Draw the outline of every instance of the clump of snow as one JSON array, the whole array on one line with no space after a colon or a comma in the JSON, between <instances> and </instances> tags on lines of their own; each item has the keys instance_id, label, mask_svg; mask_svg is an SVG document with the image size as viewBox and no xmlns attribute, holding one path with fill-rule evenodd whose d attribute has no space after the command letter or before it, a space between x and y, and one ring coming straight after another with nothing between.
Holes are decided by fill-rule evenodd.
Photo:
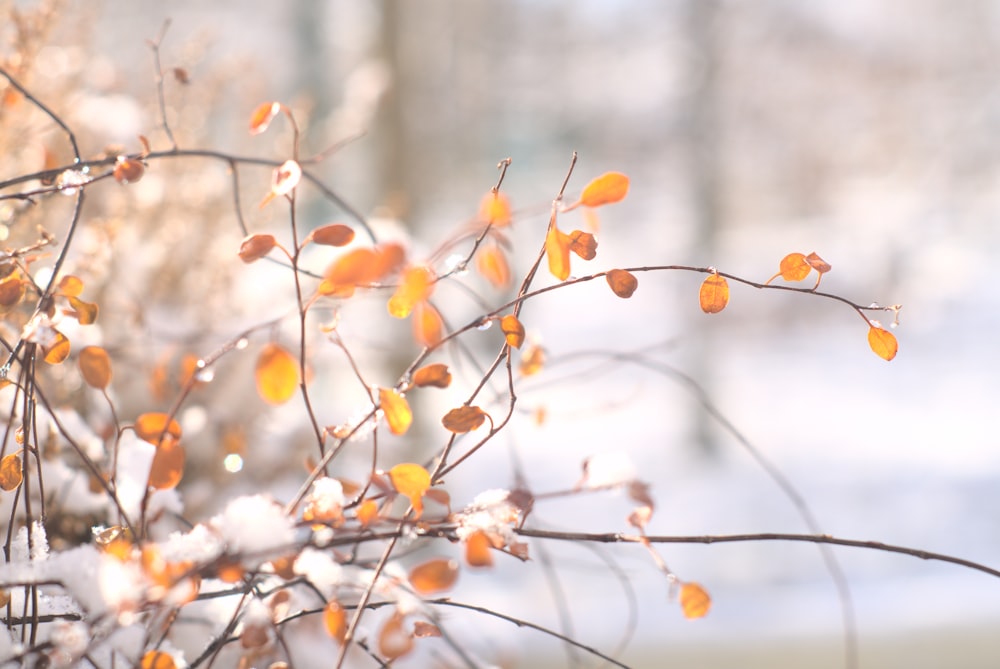
<instances>
[{"instance_id":1,"label":"clump of snow","mask_svg":"<svg viewBox=\"0 0 1000 669\"><path fill-rule=\"evenodd\" d=\"M219 534L203 524L198 524L187 532L172 532L167 539L159 544L160 553L164 560L171 562L192 562L196 564L203 564L213 560L223 553L224 548L223 541Z\"/></svg>"},{"instance_id":2,"label":"clump of snow","mask_svg":"<svg viewBox=\"0 0 1000 669\"><path fill-rule=\"evenodd\" d=\"M334 587L341 582L343 575L343 569L340 564L333 560L329 553L312 548L305 548L298 556L293 566L294 572L305 577L329 599Z\"/></svg>"},{"instance_id":3,"label":"clump of snow","mask_svg":"<svg viewBox=\"0 0 1000 669\"><path fill-rule=\"evenodd\" d=\"M462 540L479 531L497 535L502 538L505 544L515 541L514 526L520 519L520 511L510 500L510 492L503 489L492 489L483 492L476 496L471 503L460 512L456 514L456 519L459 524L455 534Z\"/></svg>"},{"instance_id":4,"label":"clump of snow","mask_svg":"<svg viewBox=\"0 0 1000 669\"><path fill-rule=\"evenodd\" d=\"M292 521L275 501L262 495L241 496L231 501L222 513L211 520L210 525L224 541L231 552L261 554L280 549L286 550L294 541L294 527Z\"/></svg>"}]
</instances>

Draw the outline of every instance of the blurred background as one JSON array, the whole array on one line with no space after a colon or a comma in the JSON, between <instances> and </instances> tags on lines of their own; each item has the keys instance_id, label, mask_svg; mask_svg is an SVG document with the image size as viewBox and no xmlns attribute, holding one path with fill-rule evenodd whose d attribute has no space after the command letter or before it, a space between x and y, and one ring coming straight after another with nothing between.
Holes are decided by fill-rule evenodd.
<instances>
[{"instance_id":1,"label":"blurred background","mask_svg":"<svg viewBox=\"0 0 1000 669\"><path fill-rule=\"evenodd\" d=\"M188 83L167 77L167 115L181 145L282 158L290 139L279 121L267 136L248 138L246 122L257 103L279 99L295 109L309 154L351 139L316 170L379 230L411 235L418 257L474 217L479 199L495 182L497 161L513 158L504 185L518 215L513 232L515 277L533 261L572 152L580 152L569 192L609 169L629 174L632 188L625 202L600 211L599 254L589 265L574 259L574 273L659 264L709 265L763 282L788 252L816 252L833 266L821 286L858 303L902 304L898 358L887 364L868 351L865 325L847 306L828 301L734 286L731 305L719 316L702 315L696 298L700 275L645 272L631 301L617 301L603 285L582 285L528 303L522 319L548 352L551 366L519 392L525 416L509 428L505 446L482 452L447 488L459 507L486 488L512 486L519 467L535 492L572 487L586 456L626 452L658 500L651 535L807 531L792 502L669 370L694 377L723 415L794 483L827 534L924 548L995 566L1000 564L1000 445L992 422L1000 397L996 349L1000 301L988 276L1000 255L1000 2L989 0L762 0L428 2L174 2L54 4L23 77L85 132L88 152L148 136L156 149L169 146L157 120L150 40L171 20L161 51L165 68L183 68ZM622 661L636 667L844 667L843 628L835 589L816 546L769 543L661 547L665 560L682 578L701 582L714 597L712 612L700 621L684 621L662 576L639 548L548 545L532 541L533 562L465 576L453 596L560 630L608 653L631 633ZM1000 582L974 570L880 552L835 550L852 589L862 667L994 667L1000 664ZM231 260L239 239L223 172L186 175L190 165L160 179L153 168L133 195L165 221L145 238L157 263L216 252ZM451 613L480 656L513 666L597 666L543 636L497 620ZM569 530L626 531L627 499L607 494L537 504L535 526ZM228 486L263 487L277 423L251 426L246 470L227 480L214 450L204 457ZM247 197L251 229L264 229L281 215L255 209L268 178L264 172ZM209 313L220 338L271 314L264 305L228 324ZM183 494L209 509L213 488L193 482ZM304 211L311 225L337 215L319 200ZM222 286L248 296L262 289L230 274ZM168 329L151 306L143 323L164 338ZM246 418L230 406L206 410L239 425ZM391 336L368 332L373 351L391 350ZM456 297L460 323L481 308ZM633 362L608 365L606 353L629 353ZM123 272L141 275L145 260L134 257ZM542 406L548 418L538 427L529 414ZM14 1L27 17L43 5ZM15 28L0 26L7 49ZM205 299L226 303L222 289Z\"/></svg>"}]
</instances>

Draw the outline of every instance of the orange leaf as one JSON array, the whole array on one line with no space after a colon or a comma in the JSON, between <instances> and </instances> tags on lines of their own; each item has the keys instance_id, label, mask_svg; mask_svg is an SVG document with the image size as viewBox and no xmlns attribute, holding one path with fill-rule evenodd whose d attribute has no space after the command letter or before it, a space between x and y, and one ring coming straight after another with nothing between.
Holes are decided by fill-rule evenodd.
<instances>
[{"instance_id":1,"label":"orange leaf","mask_svg":"<svg viewBox=\"0 0 1000 669\"><path fill-rule=\"evenodd\" d=\"M614 269L608 272L606 276L607 281L612 290L618 297L626 299L631 297L638 285L636 277L626 270Z\"/></svg>"},{"instance_id":2,"label":"orange leaf","mask_svg":"<svg viewBox=\"0 0 1000 669\"><path fill-rule=\"evenodd\" d=\"M446 388L450 385L452 378L451 374L447 365L442 363L433 363L420 368L414 372L412 380L415 387L424 387L431 386L441 388Z\"/></svg>"},{"instance_id":3,"label":"orange leaf","mask_svg":"<svg viewBox=\"0 0 1000 669\"><path fill-rule=\"evenodd\" d=\"M405 397L396 390L391 388L379 388L379 405L387 421L391 434L402 435L409 429L413 419L412 411Z\"/></svg>"},{"instance_id":4,"label":"orange leaf","mask_svg":"<svg viewBox=\"0 0 1000 669\"><path fill-rule=\"evenodd\" d=\"M388 472L393 488L400 494L408 498L414 511L414 517L419 518L422 513L423 507L422 498L426 491L430 488L431 480L429 472L420 465L411 463L403 463L395 466Z\"/></svg>"},{"instance_id":5,"label":"orange leaf","mask_svg":"<svg viewBox=\"0 0 1000 669\"><path fill-rule=\"evenodd\" d=\"M276 343L267 343L260 352L256 365L255 377L258 393L266 402L277 405L288 401L295 393L301 379L298 361L285 349Z\"/></svg>"},{"instance_id":6,"label":"orange leaf","mask_svg":"<svg viewBox=\"0 0 1000 669\"><path fill-rule=\"evenodd\" d=\"M596 255L597 242L593 234L574 229L569 235L570 244L569 249L580 257L585 260L592 260Z\"/></svg>"},{"instance_id":7,"label":"orange leaf","mask_svg":"<svg viewBox=\"0 0 1000 669\"><path fill-rule=\"evenodd\" d=\"M784 280L795 282L803 280L813 269L807 261L806 256L800 253L790 253L781 260L779 266L779 274Z\"/></svg>"},{"instance_id":8,"label":"orange leaf","mask_svg":"<svg viewBox=\"0 0 1000 669\"><path fill-rule=\"evenodd\" d=\"M509 285L511 278L510 269L504 252L498 245L490 244L481 248L475 257L476 267L480 274L495 287L504 288Z\"/></svg>"},{"instance_id":9,"label":"orange leaf","mask_svg":"<svg viewBox=\"0 0 1000 669\"><path fill-rule=\"evenodd\" d=\"M241 244L238 254L241 260L245 263L251 263L267 255L277 244L275 237L269 234L254 234L245 238Z\"/></svg>"},{"instance_id":10,"label":"orange leaf","mask_svg":"<svg viewBox=\"0 0 1000 669\"><path fill-rule=\"evenodd\" d=\"M525 329L522 323L512 314L504 316L501 320L501 331L505 334L507 343L514 348L520 348L523 343L525 336Z\"/></svg>"},{"instance_id":11,"label":"orange leaf","mask_svg":"<svg viewBox=\"0 0 1000 669\"><path fill-rule=\"evenodd\" d=\"M489 567L493 565L492 544L487 534L482 530L477 530L467 537L465 543L465 558L467 563L473 567Z\"/></svg>"},{"instance_id":12,"label":"orange leaf","mask_svg":"<svg viewBox=\"0 0 1000 669\"><path fill-rule=\"evenodd\" d=\"M608 172L592 180L584 189L580 197L579 203L587 207L595 207L620 201L626 196L629 188L629 179L626 175L616 172Z\"/></svg>"},{"instance_id":13,"label":"orange leaf","mask_svg":"<svg viewBox=\"0 0 1000 669\"><path fill-rule=\"evenodd\" d=\"M890 362L896 355L898 351L898 342L893 334L871 321L868 337L870 348L880 357Z\"/></svg>"},{"instance_id":14,"label":"orange leaf","mask_svg":"<svg viewBox=\"0 0 1000 669\"><path fill-rule=\"evenodd\" d=\"M70 341L60 332L56 331L54 339L48 346L44 347L45 354L43 359L50 364L58 364L62 362L69 356L71 347Z\"/></svg>"},{"instance_id":15,"label":"orange leaf","mask_svg":"<svg viewBox=\"0 0 1000 669\"><path fill-rule=\"evenodd\" d=\"M266 102L259 105L253 112L250 119L249 127L249 131L251 135L259 134L265 131L272 120L281 111L282 105L278 102Z\"/></svg>"},{"instance_id":16,"label":"orange leaf","mask_svg":"<svg viewBox=\"0 0 1000 669\"><path fill-rule=\"evenodd\" d=\"M373 521L378 518L378 505L374 500L366 499L357 508L354 515L363 527L367 527L371 525Z\"/></svg>"},{"instance_id":17,"label":"orange leaf","mask_svg":"<svg viewBox=\"0 0 1000 669\"><path fill-rule=\"evenodd\" d=\"M0 307L9 308L19 303L25 295L26 283L20 276L20 272L13 272L2 280L0 280Z\"/></svg>"},{"instance_id":18,"label":"orange leaf","mask_svg":"<svg viewBox=\"0 0 1000 669\"><path fill-rule=\"evenodd\" d=\"M113 177L118 183L123 184L134 183L141 179L144 173L145 167L141 161L122 155L118 155L113 171Z\"/></svg>"},{"instance_id":19,"label":"orange leaf","mask_svg":"<svg viewBox=\"0 0 1000 669\"><path fill-rule=\"evenodd\" d=\"M353 241L355 234L352 228L343 224L335 223L322 226L313 230L309 235L306 241L311 241L317 244L338 247L344 246Z\"/></svg>"},{"instance_id":20,"label":"orange leaf","mask_svg":"<svg viewBox=\"0 0 1000 669\"><path fill-rule=\"evenodd\" d=\"M347 631L347 615L345 609L342 608L336 600L330 600L324 608L323 615L324 623L328 634L339 643L343 644Z\"/></svg>"},{"instance_id":21,"label":"orange leaf","mask_svg":"<svg viewBox=\"0 0 1000 669\"><path fill-rule=\"evenodd\" d=\"M152 444L157 445L162 437L169 436L176 440L180 439L182 434L181 427L177 420L169 417L167 413L151 412L142 414L136 419L133 427L139 438Z\"/></svg>"},{"instance_id":22,"label":"orange leaf","mask_svg":"<svg viewBox=\"0 0 1000 669\"><path fill-rule=\"evenodd\" d=\"M4 456L0 461L0 489L7 491L11 491L17 488L22 482L22 464L20 456L17 452Z\"/></svg>"},{"instance_id":23,"label":"orange leaf","mask_svg":"<svg viewBox=\"0 0 1000 669\"><path fill-rule=\"evenodd\" d=\"M520 373L524 376L530 376L539 373L544 365L545 359L544 351L541 347L532 345L524 351L519 368Z\"/></svg>"},{"instance_id":24,"label":"orange leaf","mask_svg":"<svg viewBox=\"0 0 1000 669\"><path fill-rule=\"evenodd\" d=\"M701 618L707 614L711 605L711 599L708 593L697 583L689 582L691 583L684 583L681 587L679 598L680 603L684 616L689 619Z\"/></svg>"},{"instance_id":25,"label":"orange leaf","mask_svg":"<svg viewBox=\"0 0 1000 669\"><path fill-rule=\"evenodd\" d=\"M413 321L414 339L421 345L428 348L433 348L442 341L444 324L439 312L428 302L420 302L415 305Z\"/></svg>"},{"instance_id":26,"label":"orange leaf","mask_svg":"<svg viewBox=\"0 0 1000 669\"><path fill-rule=\"evenodd\" d=\"M162 651L152 650L145 653L141 660L140 669L176 669L176 664L173 658L169 654Z\"/></svg>"},{"instance_id":27,"label":"orange leaf","mask_svg":"<svg viewBox=\"0 0 1000 669\"><path fill-rule=\"evenodd\" d=\"M391 661L406 654L412 650L414 644L412 636L404 629L404 616L397 612L384 623L378 637L378 646L380 655Z\"/></svg>"},{"instance_id":28,"label":"orange leaf","mask_svg":"<svg viewBox=\"0 0 1000 669\"><path fill-rule=\"evenodd\" d=\"M103 390L109 385L112 376L111 361L107 353L103 348L96 346L87 346L79 352L78 364L85 382L91 387Z\"/></svg>"},{"instance_id":29,"label":"orange leaf","mask_svg":"<svg viewBox=\"0 0 1000 669\"><path fill-rule=\"evenodd\" d=\"M491 224L495 227L503 227L509 225L511 221L511 209L509 200L505 194L501 192L495 192L491 190L485 194L480 203L479 216L483 222Z\"/></svg>"},{"instance_id":30,"label":"orange leaf","mask_svg":"<svg viewBox=\"0 0 1000 669\"><path fill-rule=\"evenodd\" d=\"M340 295L344 289L374 283L396 270L403 262L406 254L398 244L388 243L374 248L365 247L354 249L342 255L327 268L324 274L325 287L321 286L320 293L326 295Z\"/></svg>"},{"instance_id":31,"label":"orange leaf","mask_svg":"<svg viewBox=\"0 0 1000 669\"><path fill-rule=\"evenodd\" d=\"M435 276L430 269L422 266L415 266L407 269L403 273L401 282L387 304L387 308L391 316L398 318L405 318L410 315L417 303L426 301L433 292Z\"/></svg>"},{"instance_id":32,"label":"orange leaf","mask_svg":"<svg viewBox=\"0 0 1000 669\"><path fill-rule=\"evenodd\" d=\"M83 283L78 277L71 275L66 275L61 278L57 287L57 292L62 295L68 297L78 297L82 292L84 287Z\"/></svg>"},{"instance_id":33,"label":"orange leaf","mask_svg":"<svg viewBox=\"0 0 1000 669\"><path fill-rule=\"evenodd\" d=\"M470 432L480 427L487 418L487 414L479 406L462 406L451 410L442 418L442 423L445 428L454 433L459 434Z\"/></svg>"},{"instance_id":34,"label":"orange leaf","mask_svg":"<svg viewBox=\"0 0 1000 669\"><path fill-rule=\"evenodd\" d=\"M700 305L703 311L710 314L722 311L728 303L729 299L729 291L728 284L725 278L715 273L708 276L704 281L701 286L699 295Z\"/></svg>"},{"instance_id":35,"label":"orange leaf","mask_svg":"<svg viewBox=\"0 0 1000 669\"><path fill-rule=\"evenodd\" d=\"M87 302L75 297L69 297L68 301L75 311L75 316L81 325L86 325L93 324L97 318L99 309L97 304Z\"/></svg>"},{"instance_id":36,"label":"orange leaf","mask_svg":"<svg viewBox=\"0 0 1000 669\"><path fill-rule=\"evenodd\" d=\"M559 230L555 225L551 225L546 235L545 248L550 273L558 280L563 281L570 276L570 238Z\"/></svg>"},{"instance_id":37,"label":"orange leaf","mask_svg":"<svg viewBox=\"0 0 1000 669\"><path fill-rule=\"evenodd\" d=\"M442 558L436 558L415 566L409 571L408 579L416 592L422 595L426 595L446 590L453 586L459 576L459 564L453 560Z\"/></svg>"},{"instance_id":38,"label":"orange leaf","mask_svg":"<svg viewBox=\"0 0 1000 669\"><path fill-rule=\"evenodd\" d=\"M182 477L186 456L185 450L175 438L168 436L157 446L149 473L148 485L158 490L174 488L180 481Z\"/></svg>"}]
</instances>

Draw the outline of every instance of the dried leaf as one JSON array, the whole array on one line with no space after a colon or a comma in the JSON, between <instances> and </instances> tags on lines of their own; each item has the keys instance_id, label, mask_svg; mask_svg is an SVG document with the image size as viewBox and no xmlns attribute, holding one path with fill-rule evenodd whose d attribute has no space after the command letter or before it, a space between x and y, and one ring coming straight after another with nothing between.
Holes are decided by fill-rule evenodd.
<instances>
[{"instance_id":1,"label":"dried leaf","mask_svg":"<svg viewBox=\"0 0 1000 669\"><path fill-rule=\"evenodd\" d=\"M299 364L292 354L278 344L272 342L265 345L258 356L255 371L256 386L260 397L270 404L281 404L289 400L295 393L301 382Z\"/></svg>"},{"instance_id":2,"label":"dried leaf","mask_svg":"<svg viewBox=\"0 0 1000 669\"><path fill-rule=\"evenodd\" d=\"M588 207L595 207L620 201L626 196L629 188L629 179L626 175L616 172L608 172L591 181L583 190L578 203Z\"/></svg>"},{"instance_id":3,"label":"dried leaf","mask_svg":"<svg viewBox=\"0 0 1000 669\"><path fill-rule=\"evenodd\" d=\"M414 386L419 387L426 387L431 386L439 388L446 388L451 384L452 376L447 365L442 363L433 363L420 368L414 372L412 380Z\"/></svg>"},{"instance_id":4,"label":"dried leaf","mask_svg":"<svg viewBox=\"0 0 1000 669\"><path fill-rule=\"evenodd\" d=\"M347 611L335 600L330 600L324 608L323 615L324 624L329 635L340 644L343 644L347 631Z\"/></svg>"},{"instance_id":5,"label":"dried leaf","mask_svg":"<svg viewBox=\"0 0 1000 669\"><path fill-rule=\"evenodd\" d=\"M597 242L593 234L574 229L569 235L569 249L584 260L591 260L596 256Z\"/></svg>"},{"instance_id":6,"label":"dried leaf","mask_svg":"<svg viewBox=\"0 0 1000 669\"><path fill-rule=\"evenodd\" d=\"M505 194L499 191L495 192L491 190L485 194L480 203L479 218L485 223L492 224L493 227L503 227L509 225L511 221L511 209L509 200Z\"/></svg>"},{"instance_id":7,"label":"dried leaf","mask_svg":"<svg viewBox=\"0 0 1000 669\"><path fill-rule=\"evenodd\" d=\"M267 102L259 105L253 112L250 119L249 127L249 131L251 135L259 134L265 131L272 120L281 111L282 105L278 102Z\"/></svg>"},{"instance_id":8,"label":"dried leaf","mask_svg":"<svg viewBox=\"0 0 1000 669\"><path fill-rule=\"evenodd\" d=\"M413 567L408 574L408 580L416 592L422 595L427 595L446 590L452 587L457 580L459 573L459 564L453 560L442 558L435 558Z\"/></svg>"},{"instance_id":9,"label":"dried leaf","mask_svg":"<svg viewBox=\"0 0 1000 669\"><path fill-rule=\"evenodd\" d=\"M152 444L157 445L162 438L169 436L176 440L180 439L182 434L181 427L178 421L165 413L155 412L140 414L132 427L139 438Z\"/></svg>"},{"instance_id":10,"label":"dried leaf","mask_svg":"<svg viewBox=\"0 0 1000 669\"><path fill-rule=\"evenodd\" d=\"M886 361L891 361L896 355L898 351L898 341L892 333L878 325L872 322L868 334L868 339L871 350Z\"/></svg>"},{"instance_id":11,"label":"dried leaf","mask_svg":"<svg viewBox=\"0 0 1000 669\"><path fill-rule=\"evenodd\" d=\"M395 466L387 473L395 491L408 498L413 509L415 518L420 518L423 508L422 498L426 491L430 488L431 480L429 472L420 465L411 463L403 463Z\"/></svg>"},{"instance_id":12,"label":"dried leaf","mask_svg":"<svg viewBox=\"0 0 1000 669\"><path fill-rule=\"evenodd\" d=\"M451 410L443 417L441 422L445 428L454 433L461 434L472 431L480 427L487 418L487 414L479 406L462 406Z\"/></svg>"},{"instance_id":13,"label":"dried leaf","mask_svg":"<svg viewBox=\"0 0 1000 669\"><path fill-rule=\"evenodd\" d=\"M14 306L21 302L26 292L26 283L21 277L19 272L15 272L0 280L0 307L6 309Z\"/></svg>"},{"instance_id":14,"label":"dried leaf","mask_svg":"<svg viewBox=\"0 0 1000 669\"><path fill-rule=\"evenodd\" d=\"M22 482L22 462L19 453L11 453L0 459L0 489L7 491L15 490Z\"/></svg>"},{"instance_id":15,"label":"dried leaf","mask_svg":"<svg viewBox=\"0 0 1000 669\"><path fill-rule=\"evenodd\" d=\"M482 530L477 530L468 536L465 541L465 558L468 565L472 567L491 567L493 564L492 543L486 533Z\"/></svg>"},{"instance_id":16,"label":"dried leaf","mask_svg":"<svg viewBox=\"0 0 1000 669\"><path fill-rule=\"evenodd\" d=\"M101 390L106 389L110 382L112 375L112 371L110 357L103 348L96 346L87 346L80 351L78 359L78 365L85 382L91 387Z\"/></svg>"},{"instance_id":17,"label":"dried leaf","mask_svg":"<svg viewBox=\"0 0 1000 669\"><path fill-rule=\"evenodd\" d=\"M185 450L175 438L167 435L157 446L149 474L148 485L158 490L175 488L182 478L186 456Z\"/></svg>"},{"instance_id":18,"label":"dried leaf","mask_svg":"<svg viewBox=\"0 0 1000 669\"><path fill-rule=\"evenodd\" d=\"M505 288L510 284L511 274L504 250L495 244L489 244L483 246L476 254L475 259L477 271L496 288Z\"/></svg>"},{"instance_id":19,"label":"dried leaf","mask_svg":"<svg viewBox=\"0 0 1000 669\"><path fill-rule=\"evenodd\" d=\"M68 300L75 313L73 314L81 325L88 325L93 324L97 320L99 309L97 304L84 301L76 297L68 297Z\"/></svg>"},{"instance_id":20,"label":"dried leaf","mask_svg":"<svg viewBox=\"0 0 1000 669\"><path fill-rule=\"evenodd\" d=\"M525 329L522 323L512 314L504 316L501 320L501 330L505 335L507 344L515 348L520 348L524 341L525 337Z\"/></svg>"},{"instance_id":21,"label":"dried leaf","mask_svg":"<svg viewBox=\"0 0 1000 669\"><path fill-rule=\"evenodd\" d=\"M427 300L433 292L435 276L429 268L421 266L415 266L407 269L403 272L400 283L395 292L388 302L387 307L389 314L397 318L405 318L409 316L417 304Z\"/></svg>"},{"instance_id":22,"label":"dried leaf","mask_svg":"<svg viewBox=\"0 0 1000 669\"><path fill-rule=\"evenodd\" d=\"M405 434L412 423L413 417L409 404L403 395L393 388L379 388L379 405L387 422L391 433L397 435Z\"/></svg>"},{"instance_id":23,"label":"dried leaf","mask_svg":"<svg viewBox=\"0 0 1000 669\"><path fill-rule=\"evenodd\" d=\"M711 604L711 598L705 589L697 583L689 582L682 585L680 591L679 600L684 616L689 619L696 619L705 616L709 611Z\"/></svg>"},{"instance_id":24,"label":"dried leaf","mask_svg":"<svg viewBox=\"0 0 1000 669\"><path fill-rule=\"evenodd\" d=\"M397 611L384 624L378 635L378 644L379 654L390 661L409 653L412 649L414 644L412 636L404 629L405 617Z\"/></svg>"},{"instance_id":25,"label":"dried leaf","mask_svg":"<svg viewBox=\"0 0 1000 669\"><path fill-rule=\"evenodd\" d=\"M637 278L626 270L614 269L608 272L606 276L607 281L612 290L618 297L626 299L631 297L638 285Z\"/></svg>"},{"instance_id":26,"label":"dried leaf","mask_svg":"<svg viewBox=\"0 0 1000 669\"><path fill-rule=\"evenodd\" d=\"M833 268L830 265L814 252L805 257L805 261L814 269L821 274L828 272Z\"/></svg>"},{"instance_id":27,"label":"dried leaf","mask_svg":"<svg viewBox=\"0 0 1000 669\"><path fill-rule=\"evenodd\" d=\"M113 177L118 183L123 184L134 183L141 179L144 173L145 167L141 161L122 155L118 155L113 171Z\"/></svg>"},{"instance_id":28,"label":"dried leaf","mask_svg":"<svg viewBox=\"0 0 1000 669\"><path fill-rule=\"evenodd\" d=\"M71 347L70 341L60 332L56 331L55 336L50 344L44 347L44 361L50 364L60 364L69 356Z\"/></svg>"},{"instance_id":29,"label":"dried leaf","mask_svg":"<svg viewBox=\"0 0 1000 669\"><path fill-rule=\"evenodd\" d=\"M551 225L546 235L545 248L550 273L558 280L563 281L570 276L570 238L559 230L555 225Z\"/></svg>"},{"instance_id":30,"label":"dried leaf","mask_svg":"<svg viewBox=\"0 0 1000 669\"><path fill-rule=\"evenodd\" d=\"M140 669L176 669L176 664L172 656L165 652L156 650L150 650L143 655L140 665Z\"/></svg>"},{"instance_id":31,"label":"dried leaf","mask_svg":"<svg viewBox=\"0 0 1000 669\"><path fill-rule=\"evenodd\" d=\"M725 278L718 274L714 273L708 276L701 285L699 296L700 305L703 311L710 314L722 311L728 303L729 299L729 291L728 284Z\"/></svg>"},{"instance_id":32,"label":"dried leaf","mask_svg":"<svg viewBox=\"0 0 1000 669\"><path fill-rule=\"evenodd\" d=\"M271 190L259 205L262 208L276 197L285 196L292 192L297 186L301 179L302 173L300 165L294 160L288 160L278 167L272 173Z\"/></svg>"},{"instance_id":33,"label":"dried leaf","mask_svg":"<svg viewBox=\"0 0 1000 669\"><path fill-rule=\"evenodd\" d=\"M353 229L345 224L333 223L314 229L309 235L306 241L310 241L316 244L338 247L345 246L354 240L355 233Z\"/></svg>"},{"instance_id":34,"label":"dried leaf","mask_svg":"<svg viewBox=\"0 0 1000 669\"><path fill-rule=\"evenodd\" d=\"M441 630L435 625L425 621L418 621L414 621L413 637L418 638L441 637L442 635Z\"/></svg>"},{"instance_id":35,"label":"dried leaf","mask_svg":"<svg viewBox=\"0 0 1000 669\"><path fill-rule=\"evenodd\" d=\"M251 263L267 255L277 244L275 237L270 234L254 234L245 238L241 244L238 254L241 260L245 263Z\"/></svg>"},{"instance_id":36,"label":"dried leaf","mask_svg":"<svg viewBox=\"0 0 1000 669\"><path fill-rule=\"evenodd\" d=\"M424 347L432 348L438 345L443 339L443 320L435 307L428 302L420 302L415 306L412 323L415 341Z\"/></svg>"}]
</instances>

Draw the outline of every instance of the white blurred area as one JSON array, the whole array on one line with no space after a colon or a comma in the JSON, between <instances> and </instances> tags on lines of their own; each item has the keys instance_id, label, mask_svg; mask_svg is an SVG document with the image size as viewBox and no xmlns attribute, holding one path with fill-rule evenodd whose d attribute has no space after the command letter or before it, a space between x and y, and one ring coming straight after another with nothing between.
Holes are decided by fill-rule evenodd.
<instances>
[{"instance_id":1,"label":"white blurred area","mask_svg":"<svg viewBox=\"0 0 1000 669\"><path fill-rule=\"evenodd\" d=\"M994 423L1000 392L1000 300L991 276L1000 257L1000 2L984 0L683 1L618 3L607 0L488 2L185 2L119 3L82 12L92 20L70 28L84 45L45 53L54 68L77 67L83 84L78 111L96 142L128 142L139 131L163 147L152 105L137 109L134 99L152 100L151 58L145 41L172 19L162 50L166 66L186 68L190 84L168 83L168 114L181 136L192 127L216 148L246 155L280 151L282 139L246 137L246 119L257 102L278 98L300 111L307 145L314 152L364 131L318 169L360 212L401 221L425 254L467 220L495 179L498 160L514 159L503 186L522 215L512 235L522 274L541 242L549 203L559 188L574 149L580 156L569 191L608 169L628 173L633 185L624 203L601 210L598 257L588 265L574 258L574 273L657 264L711 265L757 281L771 276L785 253L816 251L833 266L821 287L860 303L901 304L898 359L886 364L868 350L865 325L851 309L832 301L734 286L730 308L711 317L697 310L698 275L677 272L643 273L634 299L620 302L598 281L527 303L522 319L557 363L518 394L525 409L545 405L549 420L538 429L526 418L510 426L508 447L485 450L446 486L459 508L483 490L514 485L513 450L535 491L569 488L578 480L583 459L604 452L628 453L658 502L650 534L807 532L790 501L678 383L644 365L600 366L600 357L557 362L578 351L639 352L697 379L719 410L798 488L826 533L941 552L1000 566L1000 445ZM638 607L633 640L620 658L633 666L844 667L840 605L816 547L805 544L747 543L706 546L665 545L659 550L674 571L713 593L713 610L701 621L685 621L648 556L635 546L602 546L632 582ZM836 549L853 594L862 667L995 667L1000 656L1000 580L956 566L880 552ZM629 623L626 589L588 547L547 545L573 624L567 633L609 653ZM532 542L532 564L501 563L495 573L464 576L455 597L561 630L558 609L538 542ZM473 644L478 654L513 658L518 666L598 666L593 658L568 654L550 639L496 620L449 612L458 630L490 630L494 640ZM532 520L547 527L583 531L626 531L627 499L609 494L538 504ZM566 214L566 229L583 226L578 214Z\"/></svg>"}]
</instances>

